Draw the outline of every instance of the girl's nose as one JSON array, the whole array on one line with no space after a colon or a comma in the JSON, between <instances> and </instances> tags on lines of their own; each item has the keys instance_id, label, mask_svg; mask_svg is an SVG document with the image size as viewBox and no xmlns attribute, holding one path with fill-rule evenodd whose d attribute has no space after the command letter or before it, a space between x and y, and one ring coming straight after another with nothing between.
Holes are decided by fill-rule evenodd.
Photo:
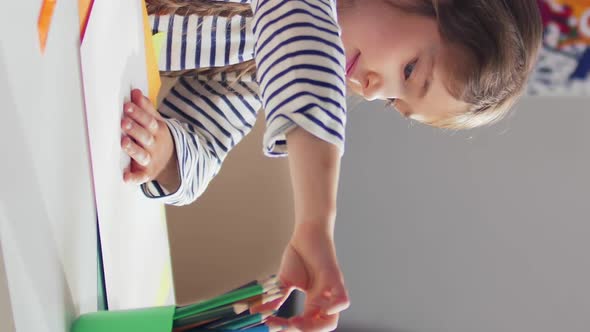
<instances>
[{"instance_id":1,"label":"girl's nose","mask_svg":"<svg viewBox=\"0 0 590 332\"><path fill-rule=\"evenodd\" d=\"M369 101L372 101L379 98L382 86L383 86L382 78L377 73L373 72L368 72L365 76L361 82L362 86L362 93L364 98Z\"/></svg>"}]
</instances>

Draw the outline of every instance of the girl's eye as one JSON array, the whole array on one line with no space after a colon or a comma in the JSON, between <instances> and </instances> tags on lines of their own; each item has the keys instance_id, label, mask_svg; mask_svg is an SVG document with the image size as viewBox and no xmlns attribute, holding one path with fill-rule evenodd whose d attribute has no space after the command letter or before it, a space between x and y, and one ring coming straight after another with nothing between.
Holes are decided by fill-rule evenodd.
<instances>
[{"instance_id":1,"label":"girl's eye","mask_svg":"<svg viewBox=\"0 0 590 332\"><path fill-rule=\"evenodd\" d=\"M415 61L414 61L406 66L404 70L405 79L408 80L413 72L415 68L417 61L416 59Z\"/></svg>"}]
</instances>

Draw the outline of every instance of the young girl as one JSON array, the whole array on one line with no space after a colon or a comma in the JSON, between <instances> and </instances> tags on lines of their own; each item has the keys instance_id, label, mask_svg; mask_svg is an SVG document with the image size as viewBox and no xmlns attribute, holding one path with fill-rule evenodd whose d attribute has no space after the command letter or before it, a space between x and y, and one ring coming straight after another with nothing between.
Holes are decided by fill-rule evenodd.
<instances>
[{"instance_id":1,"label":"young girl","mask_svg":"<svg viewBox=\"0 0 590 332\"><path fill-rule=\"evenodd\" d=\"M340 158L344 150L344 132L346 116L345 87L369 100L384 99L406 117L440 128L471 128L495 122L502 118L521 93L531 70L541 41L542 29L535 0L339 0L253 0L209 1L147 0L154 34L163 31L167 37L159 68L164 74L181 76L157 111L137 89L132 92L132 101L124 105L122 148L131 156L133 162L124 175L125 182L140 184L146 196L168 204L187 204L198 198L219 170L226 155L251 129L260 108L265 110L267 127L264 139L264 152L270 156L288 155L294 193L296 227L284 253L279 275L286 286L307 292L304 315L287 320L275 319L271 322L302 331L334 330L340 312L349 306L349 300L337 260L333 239Z\"/></svg>"}]
</instances>

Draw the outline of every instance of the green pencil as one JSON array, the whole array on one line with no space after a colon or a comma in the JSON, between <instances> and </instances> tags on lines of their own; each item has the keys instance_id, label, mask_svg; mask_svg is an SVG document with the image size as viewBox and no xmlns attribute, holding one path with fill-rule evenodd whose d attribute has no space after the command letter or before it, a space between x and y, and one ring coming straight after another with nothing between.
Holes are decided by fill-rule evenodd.
<instances>
[{"instance_id":1,"label":"green pencil","mask_svg":"<svg viewBox=\"0 0 590 332\"><path fill-rule=\"evenodd\" d=\"M196 314L185 318L179 319L175 319L173 325L175 327L181 327L191 325L213 319L217 319L235 315L247 311L250 305L243 303L236 303L238 304L229 305L217 308Z\"/></svg>"},{"instance_id":2,"label":"green pencil","mask_svg":"<svg viewBox=\"0 0 590 332\"><path fill-rule=\"evenodd\" d=\"M174 320L178 320L212 309L229 304L241 301L251 297L265 293L270 289L274 288L274 285L270 285L257 285L251 286L228 293L206 301L176 309L174 316Z\"/></svg>"}]
</instances>

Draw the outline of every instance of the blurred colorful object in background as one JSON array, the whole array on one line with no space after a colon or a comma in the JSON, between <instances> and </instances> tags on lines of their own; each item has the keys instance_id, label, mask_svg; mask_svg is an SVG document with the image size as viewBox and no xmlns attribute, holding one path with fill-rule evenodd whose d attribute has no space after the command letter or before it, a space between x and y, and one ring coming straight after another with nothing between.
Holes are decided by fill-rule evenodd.
<instances>
[{"instance_id":1,"label":"blurred colorful object in background","mask_svg":"<svg viewBox=\"0 0 590 332\"><path fill-rule=\"evenodd\" d=\"M530 79L527 91L529 95L576 96L590 95L590 0L538 0L544 27L544 41L537 66Z\"/></svg>"}]
</instances>

